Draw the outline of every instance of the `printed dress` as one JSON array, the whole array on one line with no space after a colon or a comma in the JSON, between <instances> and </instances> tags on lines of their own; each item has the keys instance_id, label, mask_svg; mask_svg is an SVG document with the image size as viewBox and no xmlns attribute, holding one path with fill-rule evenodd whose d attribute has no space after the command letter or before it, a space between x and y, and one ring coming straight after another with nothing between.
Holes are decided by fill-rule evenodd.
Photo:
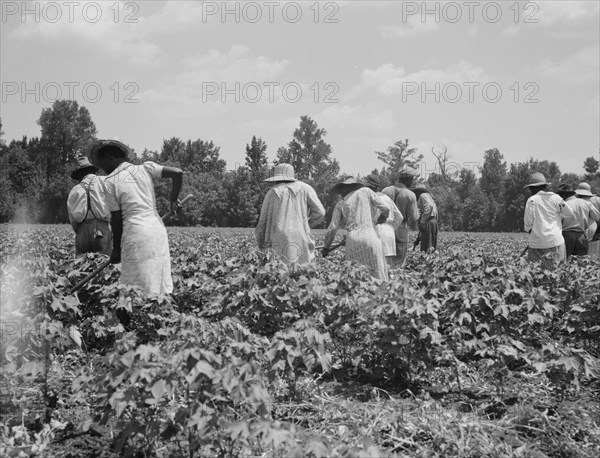
<instances>
[{"instance_id":1,"label":"printed dress","mask_svg":"<svg viewBox=\"0 0 600 458\"><path fill-rule=\"evenodd\" d=\"M316 193L311 186L300 181L289 183L278 183L269 190L263 202L259 221L255 231L255 236L260 249L271 250L285 262L289 263L308 264L314 257L315 243L310 234L310 228L320 223L325 218L325 210Z\"/></svg>"},{"instance_id":2,"label":"printed dress","mask_svg":"<svg viewBox=\"0 0 600 458\"><path fill-rule=\"evenodd\" d=\"M121 211L123 219L122 252L121 259L121 283L139 286L147 296L171 293L173 289L168 239L166 229L157 211L153 182L153 178L161 178L163 167L153 162L147 162L139 166L124 162L104 179L107 205L110 211Z\"/></svg>"},{"instance_id":3,"label":"printed dress","mask_svg":"<svg viewBox=\"0 0 600 458\"><path fill-rule=\"evenodd\" d=\"M335 237L338 230L347 230L345 259L349 261L355 261L368 267L373 277L384 280L388 280L388 273L382 243L375 226L376 221L380 211L384 211L387 207L383 200L376 194L368 188L361 188L346 195L343 199L339 201L334 209L332 219L325 238L325 245L329 246Z\"/></svg>"}]
</instances>

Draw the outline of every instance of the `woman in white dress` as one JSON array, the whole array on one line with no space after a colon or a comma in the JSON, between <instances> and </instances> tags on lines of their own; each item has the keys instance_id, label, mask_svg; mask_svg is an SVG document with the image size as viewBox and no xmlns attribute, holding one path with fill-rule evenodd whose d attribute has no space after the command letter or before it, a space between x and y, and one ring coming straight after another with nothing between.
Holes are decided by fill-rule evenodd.
<instances>
[{"instance_id":1,"label":"woman in white dress","mask_svg":"<svg viewBox=\"0 0 600 458\"><path fill-rule=\"evenodd\" d=\"M179 168L161 166L153 162L146 162L141 165L134 165L127 161L131 153L127 146L117 140L100 140L95 143L90 152L90 162L105 171L107 175L104 181L107 207L111 212L111 226L113 234L113 250L111 256L111 263L121 263L121 284L138 285L147 296L170 294L173 290L168 239L166 229L157 211L153 178L171 178L173 183L170 201L172 211L178 211L178 196L181 188L183 172Z\"/></svg>"},{"instance_id":2,"label":"woman in white dress","mask_svg":"<svg viewBox=\"0 0 600 458\"><path fill-rule=\"evenodd\" d=\"M376 225L377 231L381 241L388 266L391 266L396 255L396 240L395 231L401 224L403 220L403 216L391 198L384 193L380 192L383 187L380 177L374 174L367 176L364 180L365 186L376 192L378 196L382 199L389 209L389 215L385 223ZM378 213L377 218L380 217Z\"/></svg>"}]
</instances>

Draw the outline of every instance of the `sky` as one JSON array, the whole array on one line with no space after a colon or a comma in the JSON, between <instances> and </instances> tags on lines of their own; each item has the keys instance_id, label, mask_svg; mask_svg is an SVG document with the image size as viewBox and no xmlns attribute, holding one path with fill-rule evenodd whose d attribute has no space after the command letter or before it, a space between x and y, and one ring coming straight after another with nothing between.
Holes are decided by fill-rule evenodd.
<instances>
[{"instance_id":1,"label":"sky","mask_svg":"<svg viewBox=\"0 0 600 458\"><path fill-rule=\"evenodd\" d=\"M100 138L119 138L140 153L145 149L159 151L165 138L214 141L231 170L244 163L245 147L254 135L265 140L270 161L274 159L278 148L288 144L303 115L311 116L327 133L326 138L344 173L364 175L383 165L374 154L405 138L425 156L420 170L425 174L436 171L435 153L446 147L453 167L477 169L487 149L498 148L509 163L534 159L556 161L563 172L583 173L584 158L600 155L600 1L467 1L463 2L363 1L250 2L172 1L25 2L0 0L2 14L0 38L1 117L6 140L41 135L37 122L42 111L57 99L74 99L89 110Z\"/></svg>"}]
</instances>

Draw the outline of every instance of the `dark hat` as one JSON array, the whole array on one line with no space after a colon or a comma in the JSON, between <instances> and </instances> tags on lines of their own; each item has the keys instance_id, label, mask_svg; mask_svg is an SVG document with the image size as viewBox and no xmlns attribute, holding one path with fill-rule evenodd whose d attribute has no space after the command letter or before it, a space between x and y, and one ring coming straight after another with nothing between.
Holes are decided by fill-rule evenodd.
<instances>
[{"instance_id":1,"label":"dark hat","mask_svg":"<svg viewBox=\"0 0 600 458\"><path fill-rule=\"evenodd\" d=\"M418 193L429 192L426 187L424 183L418 183L417 185L410 189L415 193Z\"/></svg>"},{"instance_id":2,"label":"dark hat","mask_svg":"<svg viewBox=\"0 0 600 458\"><path fill-rule=\"evenodd\" d=\"M81 156L77 158L77 167L71 173L71 178L77 180L79 179L78 176L82 175L84 176L90 173L95 173L98 169L90 163L86 156Z\"/></svg>"},{"instance_id":3,"label":"dark hat","mask_svg":"<svg viewBox=\"0 0 600 458\"><path fill-rule=\"evenodd\" d=\"M559 185L557 192L560 195L570 196L575 195L575 191L573 189L572 185L564 183L563 183Z\"/></svg>"},{"instance_id":4,"label":"dark hat","mask_svg":"<svg viewBox=\"0 0 600 458\"><path fill-rule=\"evenodd\" d=\"M402 168L398 173L398 179L407 179L409 178L414 179L415 175L412 171L406 168Z\"/></svg>"},{"instance_id":5,"label":"dark hat","mask_svg":"<svg viewBox=\"0 0 600 458\"><path fill-rule=\"evenodd\" d=\"M338 193L342 190L349 190L349 192L359 189L364 185L357 181L352 177L349 177L342 181L335 184L331 190L331 192Z\"/></svg>"},{"instance_id":6,"label":"dark hat","mask_svg":"<svg viewBox=\"0 0 600 458\"><path fill-rule=\"evenodd\" d=\"M99 167L98 155L100 150L106 147L112 147L113 151L118 151L118 157L122 157L123 159L128 160L131 155L131 151L129 147L123 143L117 140L97 140L92 146L89 153L89 159L92 164Z\"/></svg>"},{"instance_id":7,"label":"dark hat","mask_svg":"<svg viewBox=\"0 0 600 458\"><path fill-rule=\"evenodd\" d=\"M381 179L379 175L372 174L366 177L365 177L363 181L365 186L372 188L379 189L383 187Z\"/></svg>"},{"instance_id":8,"label":"dark hat","mask_svg":"<svg viewBox=\"0 0 600 458\"><path fill-rule=\"evenodd\" d=\"M528 184L524 186L525 188L530 187L534 187L546 185L548 184L545 177L542 173L537 172L535 173L531 174L528 180Z\"/></svg>"}]
</instances>

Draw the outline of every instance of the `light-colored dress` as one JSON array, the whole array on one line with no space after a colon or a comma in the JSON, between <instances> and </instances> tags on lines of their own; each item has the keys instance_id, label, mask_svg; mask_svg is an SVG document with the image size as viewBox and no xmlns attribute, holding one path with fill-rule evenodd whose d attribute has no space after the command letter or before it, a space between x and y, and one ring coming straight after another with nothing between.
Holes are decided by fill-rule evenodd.
<instances>
[{"instance_id":1,"label":"light-colored dress","mask_svg":"<svg viewBox=\"0 0 600 458\"><path fill-rule=\"evenodd\" d=\"M271 188L264 199L258 224L255 231L256 239L260 249L271 250L285 262L289 263L308 264L314 257L315 243L310 233L310 228L319 224L325 218L325 210L314 189L309 185L300 181L278 183Z\"/></svg>"},{"instance_id":2,"label":"light-colored dress","mask_svg":"<svg viewBox=\"0 0 600 458\"><path fill-rule=\"evenodd\" d=\"M349 261L355 261L368 267L373 277L384 280L388 280L388 273L382 243L375 227L375 223L380 211L384 211L388 208L383 200L371 190L365 187L349 193L341 200L335 206L330 224L325 239L325 246L330 246L338 230L347 230L345 259Z\"/></svg>"},{"instance_id":3,"label":"light-colored dress","mask_svg":"<svg viewBox=\"0 0 600 458\"><path fill-rule=\"evenodd\" d=\"M123 219L122 252L121 259L121 283L139 286L147 296L172 293L173 288L168 238L165 226L157 211L154 189L153 178L161 178L163 167L153 162L147 162L138 166L125 162L104 179L107 206L110 211L121 211Z\"/></svg>"},{"instance_id":4,"label":"light-colored dress","mask_svg":"<svg viewBox=\"0 0 600 458\"><path fill-rule=\"evenodd\" d=\"M391 256L396 256L396 239L395 230L400 226L403 221L403 216L391 198L387 194L381 193L376 194L382 199L389 209L389 215L385 223L376 225L377 231L382 243L384 254L386 257Z\"/></svg>"}]
</instances>

